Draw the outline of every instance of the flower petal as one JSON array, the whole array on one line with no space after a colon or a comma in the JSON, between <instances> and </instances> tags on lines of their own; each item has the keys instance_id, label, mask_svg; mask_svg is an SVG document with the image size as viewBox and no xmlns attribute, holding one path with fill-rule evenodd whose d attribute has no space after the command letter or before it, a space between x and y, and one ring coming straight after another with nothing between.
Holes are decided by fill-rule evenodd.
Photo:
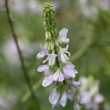
<instances>
[{"instance_id":1,"label":"flower petal","mask_svg":"<svg viewBox=\"0 0 110 110\"><path fill-rule=\"evenodd\" d=\"M66 28L62 28L64 29L61 29L59 34L61 37L66 38L68 31L68 29Z\"/></svg>"},{"instance_id":2,"label":"flower petal","mask_svg":"<svg viewBox=\"0 0 110 110\"><path fill-rule=\"evenodd\" d=\"M42 46L42 43L40 46L41 52L40 52L36 55L36 59L37 58L39 59L42 58L46 55L48 54L48 50Z\"/></svg>"},{"instance_id":3,"label":"flower petal","mask_svg":"<svg viewBox=\"0 0 110 110\"><path fill-rule=\"evenodd\" d=\"M61 42L68 43L70 41L68 40L70 39L66 38L68 31L68 29L64 28L60 30L59 35L61 39L60 38Z\"/></svg>"},{"instance_id":4,"label":"flower petal","mask_svg":"<svg viewBox=\"0 0 110 110\"><path fill-rule=\"evenodd\" d=\"M64 80L64 76L60 70L58 70L54 73L53 78L54 81L62 82Z\"/></svg>"},{"instance_id":5,"label":"flower petal","mask_svg":"<svg viewBox=\"0 0 110 110\"><path fill-rule=\"evenodd\" d=\"M69 79L70 77L68 75L64 74L64 79Z\"/></svg>"},{"instance_id":6,"label":"flower petal","mask_svg":"<svg viewBox=\"0 0 110 110\"><path fill-rule=\"evenodd\" d=\"M36 55L36 59L37 57L39 59L44 57L46 55L42 52L40 52Z\"/></svg>"},{"instance_id":7,"label":"flower petal","mask_svg":"<svg viewBox=\"0 0 110 110\"><path fill-rule=\"evenodd\" d=\"M62 82L64 80L64 76L61 71L59 74L59 82Z\"/></svg>"},{"instance_id":8,"label":"flower petal","mask_svg":"<svg viewBox=\"0 0 110 110\"><path fill-rule=\"evenodd\" d=\"M67 76L74 78L76 75L77 71L75 69L71 69L64 67L63 70L64 74Z\"/></svg>"},{"instance_id":9,"label":"flower petal","mask_svg":"<svg viewBox=\"0 0 110 110\"><path fill-rule=\"evenodd\" d=\"M51 93L49 97L49 101L52 105L56 105L57 104L60 97L60 94L55 88Z\"/></svg>"},{"instance_id":10,"label":"flower petal","mask_svg":"<svg viewBox=\"0 0 110 110\"><path fill-rule=\"evenodd\" d=\"M53 83L53 79L51 74L50 76L46 76L43 81L42 84L43 87L46 87L52 84Z\"/></svg>"},{"instance_id":11,"label":"flower petal","mask_svg":"<svg viewBox=\"0 0 110 110\"><path fill-rule=\"evenodd\" d=\"M67 98L68 100L67 95L67 94L68 93L64 92L61 98L60 103L63 107L65 107L67 103Z\"/></svg>"},{"instance_id":12,"label":"flower petal","mask_svg":"<svg viewBox=\"0 0 110 110\"><path fill-rule=\"evenodd\" d=\"M49 65L52 66L55 64L55 58L58 56L56 54L52 53L47 55L49 56L42 62L45 63L48 61Z\"/></svg>"},{"instance_id":13,"label":"flower petal","mask_svg":"<svg viewBox=\"0 0 110 110\"><path fill-rule=\"evenodd\" d=\"M52 53L53 54L48 54L49 64L51 66L53 66L55 63L55 58L58 56L56 54Z\"/></svg>"},{"instance_id":14,"label":"flower petal","mask_svg":"<svg viewBox=\"0 0 110 110\"><path fill-rule=\"evenodd\" d=\"M68 88L67 95L68 99L72 101L73 99L73 92L69 89Z\"/></svg>"},{"instance_id":15,"label":"flower petal","mask_svg":"<svg viewBox=\"0 0 110 110\"><path fill-rule=\"evenodd\" d=\"M61 61L64 63L66 63L68 59L68 58L64 53L60 53Z\"/></svg>"},{"instance_id":16,"label":"flower petal","mask_svg":"<svg viewBox=\"0 0 110 110\"><path fill-rule=\"evenodd\" d=\"M40 72L41 72L49 70L49 66L47 65L42 65L38 67L37 71Z\"/></svg>"},{"instance_id":17,"label":"flower petal","mask_svg":"<svg viewBox=\"0 0 110 110\"><path fill-rule=\"evenodd\" d=\"M42 43L40 46L41 51L45 53L44 54L48 55L46 54L48 54L48 50L44 47L43 47Z\"/></svg>"},{"instance_id":18,"label":"flower petal","mask_svg":"<svg viewBox=\"0 0 110 110\"><path fill-rule=\"evenodd\" d=\"M80 84L81 84L80 81L74 81L73 80L72 85L74 88L79 88Z\"/></svg>"},{"instance_id":19,"label":"flower petal","mask_svg":"<svg viewBox=\"0 0 110 110\"><path fill-rule=\"evenodd\" d=\"M59 75L59 71L58 71L54 73L53 78L54 81L58 81Z\"/></svg>"},{"instance_id":20,"label":"flower petal","mask_svg":"<svg viewBox=\"0 0 110 110\"><path fill-rule=\"evenodd\" d=\"M76 66L70 62L67 62L66 64L66 68L74 68Z\"/></svg>"}]
</instances>

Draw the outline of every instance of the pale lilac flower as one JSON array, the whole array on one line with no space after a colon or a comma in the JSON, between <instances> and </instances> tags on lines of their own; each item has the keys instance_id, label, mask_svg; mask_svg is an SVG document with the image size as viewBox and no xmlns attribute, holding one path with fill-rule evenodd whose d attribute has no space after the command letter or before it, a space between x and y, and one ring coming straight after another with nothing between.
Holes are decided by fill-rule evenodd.
<instances>
[{"instance_id":1,"label":"pale lilac flower","mask_svg":"<svg viewBox=\"0 0 110 110\"><path fill-rule=\"evenodd\" d=\"M80 103L83 104L88 105L91 101L91 99L92 97L88 91L84 91L80 93L81 98L80 99Z\"/></svg>"},{"instance_id":2,"label":"pale lilac flower","mask_svg":"<svg viewBox=\"0 0 110 110\"><path fill-rule=\"evenodd\" d=\"M50 69L49 65L42 65L38 67L37 71L40 72L44 72L44 76L45 74L46 76L50 74Z\"/></svg>"},{"instance_id":3,"label":"pale lilac flower","mask_svg":"<svg viewBox=\"0 0 110 110\"><path fill-rule=\"evenodd\" d=\"M53 53L49 54L47 49L41 45L40 44L41 52L37 54L37 58L40 58L38 59L45 57L43 56L47 56L47 58L42 62L45 63L48 61L49 65L52 66L55 64L55 59L57 56L57 55Z\"/></svg>"},{"instance_id":4,"label":"pale lilac flower","mask_svg":"<svg viewBox=\"0 0 110 110\"><path fill-rule=\"evenodd\" d=\"M92 110L90 109L95 110L99 110L99 107L96 103L92 102L90 104L89 102L86 106L86 108Z\"/></svg>"},{"instance_id":5,"label":"pale lilac flower","mask_svg":"<svg viewBox=\"0 0 110 110\"><path fill-rule=\"evenodd\" d=\"M43 72L49 70L49 66L47 65L42 65L38 67L37 71L39 72Z\"/></svg>"},{"instance_id":6,"label":"pale lilac flower","mask_svg":"<svg viewBox=\"0 0 110 110\"><path fill-rule=\"evenodd\" d=\"M53 83L53 79L52 75L48 75L50 76L46 76L42 82L42 86L45 87L46 87L52 84Z\"/></svg>"},{"instance_id":7,"label":"pale lilac flower","mask_svg":"<svg viewBox=\"0 0 110 110\"><path fill-rule=\"evenodd\" d=\"M62 62L65 63L69 60L69 57L67 56L70 56L70 53L67 51L69 47L69 45L67 45L66 48L60 48L59 51L59 55L61 59Z\"/></svg>"},{"instance_id":8,"label":"pale lilac flower","mask_svg":"<svg viewBox=\"0 0 110 110\"><path fill-rule=\"evenodd\" d=\"M67 43L69 43L69 39L67 37L68 29L64 28L60 30L59 34L60 38L60 42Z\"/></svg>"},{"instance_id":9,"label":"pale lilac flower","mask_svg":"<svg viewBox=\"0 0 110 110\"><path fill-rule=\"evenodd\" d=\"M73 68L74 70L75 66L75 65L70 62L66 62L66 67L69 68Z\"/></svg>"},{"instance_id":10,"label":"pale lilac flower","mask_svg":"<svg viewBox=\"0 0 110 110\"><path fill-rule=\"evenodd\" d=\"M54 107L58 102L60 97L60 93L55 89L54 88L49 97L49 101L53 106Z\"/></svg>"},{"instance_id":11,"label":"pale lilac flower","mask_svg":"<svg viewBox=\"0 0 110 110\"><path fill-rule=\"evenodd\" d=\"M80 96L80 103L85 105L85 106L87 109L98 110L98 104L102 102L103 101L102 97L98 94L97 96L95 95L96 96L92 96L89 92L85 91L81 93L80 94L81 98ZM98 97L98 95L99 95L99 96ZM98 98L98 99L97 100L97 98Z\"/></svg>"},{"instance_id":12,"label":"pale lilac flower","mask_svg":"<svg viewBox=\"0 0 110 110\"><path fill-rule=\"evenodd\" d=\"M80 81L76 81L68 80L68 85L70 85L70 88L73 89L78 89L81 84Z\"/></svg>"},{"instance_id":13,"label":"pale lilac flower","mask_svg":"<svg viewBox=\"0 0 110 110\"><path fill-rule=\"evenodd\" d=\"M36 56L38 59L43 58L45 55L45 53L43 52L39 52Z\"/></svg>"},{"instance_id":14,"label":"pale lilac flower","mask_svg":"<svg viewBox=\"0 0 110 110\"><path fill-rule=\"evenodd\" d=\"M38 53L36 57L39 59L44 57L44 56L48 54L48 50L44 47L41 45L40 46L41 52Z\"/></svg>"},{"instance_id":15,"label":"pale lilac flower","mask_svg":"<svg viewBox=\"0 0 110 110\"><path fill-rule=\"evenodd\" d=\"M64 108L67 104L67 99L68 101L67 92L64 92L60 100L60 103Z\"/></svg>"},{"instance_id":16,"label":"pale lilac flower","mask_svg":"<svg viewBox=\"0 0 110 110\"><path fill-rule=\"evenodd\" d=\"M60 71L62 70L57 70L53 75L53 80L57 82L62 82L64 80L64 76L62 72Z\"/></svg>"},{"instance_id":17,"label":"pale lilac flower","mask_svg":"<svg viewBox=\"0 0 110 110\"><path fill-rule=\"evenodd\" d=\"M47 56L47 58L42 62L45 63L48 61L49 65L52 66L55 64L55 59L57 56L57 55L53 53L49 54L47 49L41 45L40 44L41 52L37 54L37 58L40 58L38 59L45 57L43 56Z\"/></svg>"},{"instance_id":18,"label":"pale lilac flower","mask_svg":"<svg viewBox=\"0 0 110 110\"><path fill-rule=\"evenodd\" d=\"M67 37L68 29L64 28L59 32L59 35L57 35L58 31L57 33L56 26L54 29L50 27L52 26L51 23L54 24L55 22L56 21L52 21L50 24L50 26L48 26L48 24L50 21L48 15L51 11L52 13L50 14L54 15L54 13L52 10L50 2L45 4L44 14L45 20L44 18L45 36L45 42L43 47L41 44L41 51L37 56L38 58L42 58L45 57L44 61L43 59L43 64L45 65L41 65L37 70L40 72L44 72L45 77L42 83L42 86L46 87L52 84L53 83L55 83L57 87L57 89L54 89L51 93L49 97L49 101L52 105L52 109L53 108L58 105L60 105L64 107L67 105L67 101L70 100L72 101L73 99L73 95L77 95L78 94L73 94L73 92L77 92L76 89L77 86L79 85L78 82L72 82L72 78L76 78L75 77L78 72L75 70L75 66L71 63L67 61L69 61L70 53L68 50L69 47L68 42L69 44L69 40ZM75 86L73 89L72 86ZM77 101L76 99L75 103ZM52 19L54 20L53 17ZM61 98L60 96L61 93ZM62 92L63 90L63 94ZM54 37L55 36L57 37ZM69 83L70 82L72 83Z\"/></svg>"},{"instance_id":19,"label":"pale lilac flower","mask_svg":"<svg viewBox=\"0 0 110 110\"><path fill-rule=\"evenodd\" d=\"M81 77L80 80L81 84L82 82L80 90L80 96L79 101L82 105L83 103L87 109L95 110L99 110L99 105L98 104L102 102L103 102L104 98L98 91L99 84L97 80L96 82L92 77L87 78L85 77Z\"/></svg>"},{"instance_id":20,"label":"pale lilac flower","mask_svg":"<svg viewBox=\"0 0 110 110\"><path fill-rule=\"evenodd\" d=\"M67 95L68 99L72 101L74 96L73 97L73 93L70 88L69 90L68 88L67 93Z\"/></svg>"},{"instance_id":21,"label":"pale lilac flower","mask_svg":"<svg viewBox=\"0 0 110 110\"><path fill-rule=\"evenodd\" d=\"M95 94L92 96L89 94L91 96L90 101L89 101L85 103L84 103L87 109L98 110L99 110L99 108L98 104L102 102L103 102L104 99L102 95L98 93L96 94ZM84 94L83 98L86 97Z\"/></svg>"},{"instance_id":22,"label":"pale lilac flower","mask_svg":"<svg viewBox=\"0 0 110 110\"><path fill-rule=\"evenodd\" d=\"M77 88L75 89L79 88L80 84L81 85L80 81L73 81L72 84L73 88Z\"/></svg>"},{"instance_id":23,"label":"pale lilac flower","mask_svg":"<svg viewBox=\"0 0 110 110\"><path fill-rule=\"evenodd\" d=\"M60 104L62 107L65 107L67 104L68 99L72 101L73 99L73 94L71 90L68 90L63 93L60 99L60 94L55 88L50 95L49 97L49 101L52 105L52 109L53 108Z\"/></svg>"},{"instance_id":24,"label":"pale lilac flower","mask_svg":"<svg viewBox=\"0 0 110 110\"><path fill-rule=\"evenodd\" d=\"M104 98L101 94L97 93L94 98L94 102L96 103L100 103L103 102Z\"/></svg>"},{"instance_id":25,"label":"pale lilac flower","mask_svg":"<svg viewBox=\"0 0 110 110\"><path fill-rule=\"evenodd\" d=\"M64 74L66 79L70 78L74 78L78 72L76 71L73 64L69 63L67 63L63 68L63 72Z\"/></svg>"},{"instance_id":26,"label":"pale lilac flower","mask_svg":"<svg viewBox=\"0 0 110 110\"><path fill-rule=\"evenodd\" d=\"M48 61L49 65L52 66L56 63L55 62L57 55L53 53L49 54L47 54L47 58L42 62L45 63Z\"/></svg>"}]
</instances>

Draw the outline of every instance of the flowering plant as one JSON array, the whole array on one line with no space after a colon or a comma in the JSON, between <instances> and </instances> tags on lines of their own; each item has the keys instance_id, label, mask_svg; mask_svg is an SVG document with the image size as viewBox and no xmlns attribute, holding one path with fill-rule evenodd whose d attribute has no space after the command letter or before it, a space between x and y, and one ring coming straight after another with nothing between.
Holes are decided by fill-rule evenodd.
<instances>
[{"instance_id":1,"label":"flowering plant","mask_svg":"<svg viewBox=\"0 0 110 110\"><path fill-rule=\"evenodd\" d=\"M38 53L36 57L39 58L37 59L43 58L43 65L39 66L37 70L39 72L44 72L44 78L42 82L42 86L45 87L50 86L48 85L55 84L56 86L57 87L53 89L49 97L49 101L52 105L53 109L56 105L60 105L59 104L63 107L64 107L67 105L67 101L69 100L73 101L74 98L74 108L75 110L79 110L80 108L79 104L77 100L77 94L78 88L80 84L78 81L75 81L75 78L78 72L76 71L75 67L76 66L72 64L69 59L70 55L70 52L68 51L69 45L69 40L67 37L68 29L66 28L61 29L59 33L57 30L55 19L55 13L52 8L52 6L50 3L46 3L45 5L44 12L44 19L45 37L45 41L44 45L40 45L41 52Z\"/></svg>"}]
</instances>

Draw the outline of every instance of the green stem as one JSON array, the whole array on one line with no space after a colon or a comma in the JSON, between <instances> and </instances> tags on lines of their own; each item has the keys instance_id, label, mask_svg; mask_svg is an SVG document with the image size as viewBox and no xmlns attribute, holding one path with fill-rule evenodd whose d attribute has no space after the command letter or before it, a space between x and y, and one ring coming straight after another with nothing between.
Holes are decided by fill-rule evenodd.
<instances>
[{"instance_id":1,"label":"green stem","mask_svg":"<svg viewBox=\"0 0 110 110\"><path fill-rule=\"evenodd\" d=\"M28 75L27 69L26 69L23 56L22 57L22 52L21 51L18 43L17 36L14 29L14 24L11 18L9 7L8 2L8 0L5 0L6 16L7 16L7 17L11 32L16 46L19 57L21 63L21 67L23 72L24 77L28 86L30 92L34 101L36 100L37 102L37 108L38 106L39 110L42 110L40 108L40 104L39 106L38 101L34 93L30 79Z\"/></svg>"}]
</instances>

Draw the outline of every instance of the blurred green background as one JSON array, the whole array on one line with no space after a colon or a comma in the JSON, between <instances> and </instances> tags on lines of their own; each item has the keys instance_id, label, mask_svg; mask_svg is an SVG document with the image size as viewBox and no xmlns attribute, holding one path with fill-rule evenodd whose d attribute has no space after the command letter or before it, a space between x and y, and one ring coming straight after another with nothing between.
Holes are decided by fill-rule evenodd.
<instances>
[{"instance_id":1,"label":"blurred green background","mask_svg":"<svg viewBox=\"0 0 110 110\"><path fill-rule=\"evenodd\" d=\"M11 13L11 17L13 20L15 26L15 30L18 37L17 37L25 62L26 67L37 98L37 102L32 100L24 77L21 70L20 63L17 52L16 48L9 26L6 15L6 11L4 5L4 0L0 0L0 110L39 110L37 107L39 103L41 110L52 110L51 106L48 101L48 97L53 87L44 88L40 85L43 77L43 73L39 73L35 70L41 63L41 61L36 59L36 54L40 51L39 44L43 43L44 39L43 16L43 5L46 0L9 0L9 4ZM76 66L76 68L79 72L79 77L84 76L88 77L93 76L95 80L97 80L100 82L99 91L104 97L104 102L100 106L99 110L110 110L110 0L54 0L52 1L56 15L56 19L57 25L59 30L64 27L68 28L69 30L68 36L70 40L70 46L69 50L71 53L71 60ZM58 107L54 110L73 110L70 102L66 108Z\"/></svg>"}]
</instances>

